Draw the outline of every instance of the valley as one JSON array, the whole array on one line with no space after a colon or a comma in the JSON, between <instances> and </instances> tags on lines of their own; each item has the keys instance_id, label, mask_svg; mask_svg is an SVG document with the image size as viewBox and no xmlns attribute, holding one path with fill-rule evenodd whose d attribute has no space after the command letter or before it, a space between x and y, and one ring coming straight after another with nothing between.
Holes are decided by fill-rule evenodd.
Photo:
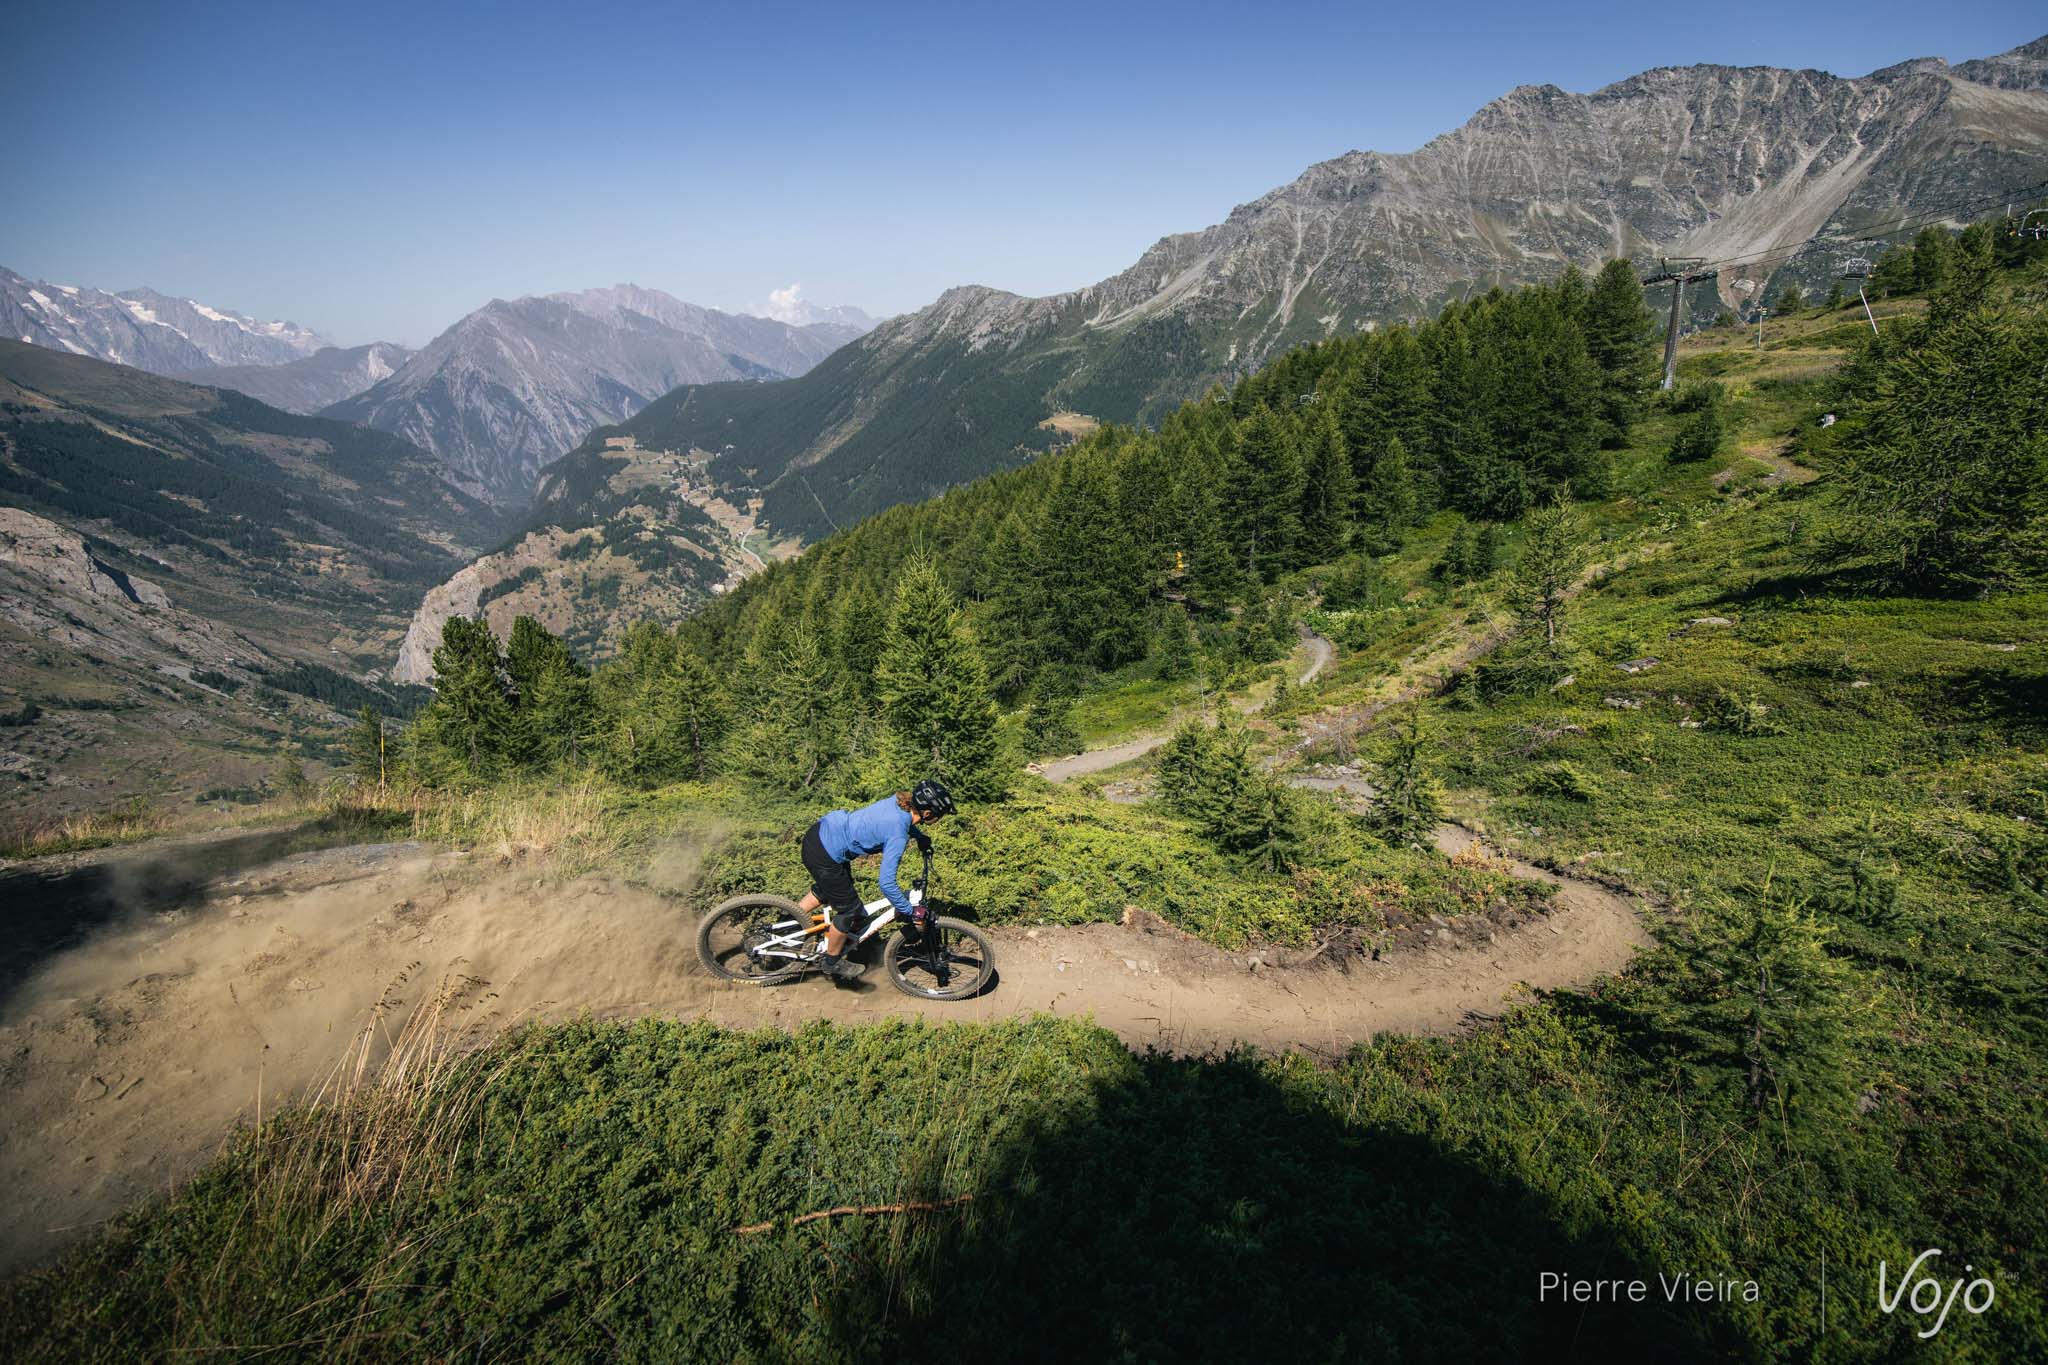
<instances>
[{"instance_id":1,"label":"valley","mask_svg":"<svg viewBox=\"0 0 2048 1365\"><path fill-rule=\"evenodd\" d=\"M100 865L104 928L30 957L0 1011L24 1122L5 1153L18 1226L17 1264L72 1246L62 1277L18 1281L62 1322L79 1275L153 1255L136 1236L212 1239L249 1225L200 1185L99 1242L79 1228L207 1161L215 1135L297 1089L353 1111L349 1035L391 1011L440 1022L393 1042L446 1104L518 1105L525 1123L470 1127L491 1155L452 1159L424 1133L402 1139L438 1172L380 1197L421 1246L412 1274L447 1276L476 1253L427 1192L459 1180L475 1217L500 1228L507 1168L524 1170L520 1207L548 1209L564 1181L627 1181L651 1145L688 1170L724 1170L731 1141L772 1164L786 1142L857 1161L898 1087L851 1102L859 1076L917 1074L948 1174L909 1183L892 1160L800 1190L696 1185L683 1226L746 1227L840 1204L969 1197L1035 1246L1054 1237L1088 1272L1059 1290L1076 1323L1120 1322L1132 1248L1176 1274L1210 1268L1207 1244L1113 1212L1041 1229L1045 1154L1116 1161L1170 1139L1205 1164L1164 1187L1211 1219L1281 1152L1338 1210L1312 1244L1445 1218L1451 1247L1484 1254L1490 1295L1533 1265L1572 1259L1555 1219L1503 1220L1501 1181L1558 1202L1644 1276L1729 1255L1760 1295L1643 1314L1622 1303L1589 1309L1600 1336L1672 1352L1741 1353L1792 1336L1815 1305L1802 1266L1847 1188L1879 1191L1891 1211L1858 1216L1851 1235L1888 1246L1889 1219L1987 1227L2016 1249L2030 1244L2031 1208L1993 1180L1962 1213L1909 1203L1926 1158L1909 1153L2020 1124L2038 1064L2025 1038L2038 854L2021 819L2040 767L2038 692L2048 628L2038 590L1973 602L1919 599L1805 577L1794 524L1839 515L1818 501L1840 470L1810 439L1837 394L1815 370L1852 362L1836 317L1816 309L1754 348L1753 332L1710 328L1681 347L1681 376L1728 386L1725 444L1701 462L1668 458L1687 413L1653 404L1613 456L1612 492L1590 507L1598 558L1572 578L1567 675L1494 691L1518 618L1506 572L1444 578L1462 520L1434 515L1376 563L1375 588L1347 586L1342 562L1292 579L1312 640L1280 659L1181 682L1191 713L1220 702L1254 766L1320 809L1327 792L1374 822L1404 712L1427 712L1445 788L1435 851L1368 850L1304 814L1328 861L1273 873L1220 850L1174 795L1174 748L1146 746L1115 768L1033 779L941 826L937 895L989 927L1001 967L995 989L966 1005L917 1004L887 989L715 984L689 953L690 920L732 890L792 883L790 837L816 803L744 772L642 788L590 775L385 798L370 790L297 809L250 845L73 855L0 873L25 905ZM1726 979L1760 952L1813 1003L1770 1052L1671 1053L1669 1027L1737 1038ZM936 1239L956 1274L984 1275L982 1243L936 1218L902 1230L838 1222L831 1238L908 1275ZM1867 1060L1782 1080L1819 1112L1755 1115L1746 1057L1789 1068L1843 1046ZM1460 1340L1553 1343L1553 1323L1507 1297L1465 1314ZM1901 1037L1884 1012L1903 922L1917 925L1915 1033ZM693 473L690 459L620 443L621 497ZM1941 1048L1998 1037L1997 1085L1952 1090ZM2039 1330L2031 1301L1963 1326L1991 1351L2023 1350ZM722 1298L686 1318L741 1344L790 1331ZM1385 1271L1256 1256L1340 1298ZM658 1331L670 1293L619 1287L614 1331ZM1894 1177L1845 1171L1804 1187L1819 1150L1905 1161ZM1388 1213L1384 1185L1352 1174L1451 1162ZM272 1124L262 1150L297 1171L332 1161ZM1411 1286L1388 1320L1417 1333L1443 1290ZM179 1297L232 1340L245 1312L193 1290ZM1874 1309L1836 1306L1847 1342L1888 1330ZM792 1228L749 1255L813 1256L818 1241ZM1086 699L1097 715L1156 680L1133 675ZM1110 1104L1072 1139L1030 1124ZM1236 1293L1195 1296L1205 1321L1235 1321ZM2002 1287L2027 1282L2021 1251L1989 1259ZM1771 911L1771 885L1802 887L1809 911ZM774 584L749 579L712 608L733 612ZM821 1348L841 1340L830 1317L795 1329ZM241 1198L284 1198L213 1168ZM1917 300L1899 300L1882 325L1911 326ZM355 1258L384 1245L368 1228L348 1235ZM1746 915L1780 914L1759 950ZM1311 875L1327 865L1360 884L1348 893ZM1235 1159L1218 1114L1259 1153ZM843 1126L814 1097L840 1099L858 1119ZM716 1264L731 1236L683 1254ZM572 1098L529 1083L560 1070ZM377 1311L416 1302L394 1284Z\"/></svg>"},{"instance_id":2,"label":"valley","mask_svg":"<svg viewBox=\"0 0 2048 1365\"><path fill-rule=\"evenodd\" d=\"M245 398L15 342L0 342L0 480L10 505L0 509L0 634L0 710L14 718L4 735L14 842L52 821L146 801L158 821L178 822L270 796L287 756L333 760L339 716L367 704L396 716L411 704L385 685L415 595L475 551L494 530L490 512L445 485L422 453L376 432L282 413Z\"/></svg>"},{"instance_id":3,"label":"valley","mask_svg":"<svg viewBox=\"0 0 2048 1365\"><path fill-rule=\"evenodd\" d=\"M456 485L515 511L532 495L539 471L575 447L593 428L621 422L678 385L725 381L756 385L805 373L872 324L856 309L833 310L832 319L798 326L763 317L733 315L681 302L659 291L623 284L609 288L490 302L457 322L384 378L323 410L323 415L356 422L402 437L437 456Z\"/></svg>"},{"instance_id":4,"label":"valley","mask_svg":"<svg viewBox=\"0 0 2048 1365\"><path fill-rule=\"evenodd\" d=\"M545 482L527 529L513 545L484 556L427 594L406 632L392 676L402 683L431 683L432 653L448 618L481 615L501 637L508 637L515 618L527 615L568 640L582 655L602 657L615 652L627 624L642 619L680 620L769 563L797 552L797 542L769 537L755 520L758 507L735 507L715 491L705 471L705 453L646 450L631 435L607 436L595 464L603 483L578 489L583 507L600 498L612 509L600 532L571 531L546 521L562 483Z\"/></svg>"}]
</instances>

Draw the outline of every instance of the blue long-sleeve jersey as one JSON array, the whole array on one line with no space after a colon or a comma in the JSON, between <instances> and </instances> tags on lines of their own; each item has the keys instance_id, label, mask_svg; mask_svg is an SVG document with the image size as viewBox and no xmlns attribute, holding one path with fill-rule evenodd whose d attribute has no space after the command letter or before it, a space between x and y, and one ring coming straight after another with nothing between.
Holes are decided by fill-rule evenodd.
<instances>
[{"instance_id":1,"label":"blue long-sleeve jersey","mask_svg":"<svg viewBox=\"0 0 2048 1365\"><path fill-rule=\"evenodd\" d=\"M838 810L827 814L820 820L819 839L828 856L842 862L881 851L880 881L883 894L901 915L908 916L912 909L907 892L898 883L899 864L911 836L912 814L899 806L892 794L856 811Z\"/></svg>"}]
</instances>

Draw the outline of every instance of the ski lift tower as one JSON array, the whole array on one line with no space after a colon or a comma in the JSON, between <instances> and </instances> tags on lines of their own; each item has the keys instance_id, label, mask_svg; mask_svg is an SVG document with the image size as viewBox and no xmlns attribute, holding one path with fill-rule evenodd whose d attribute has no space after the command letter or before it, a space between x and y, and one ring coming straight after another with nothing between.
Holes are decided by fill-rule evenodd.
<instances>
[{"instance_id":1,"label":"ski lift tower","mask_svg":"<svg viewBox=\"0 0 2048 1365\"><path fill-rule=\"evenodd\" d=\"M1868 279L1873 268L1869 259L1859 256L1847 258L1841 268L1841 277L1846 281L1853 281L1858 288L1859 298L1865 309L1867 319L1876 335L1878 329L1864 289L1864 281Z\"/></svg>"},{"instance_id":2,"label":"ski lift tower","mask_svg":"<svg viewBox=\"0 0 2048 1365\"><path fill-rule=\"evenodd\" d=\"M1719 271L1705 267L1704 257L1669 257L1660 259L1659 266L1640 280L1645 287L1667 282L1673 285L1672 307L1666 337L1663 376L1660 388L1669 392L1675 385L1676 342L1685 286L1694 282L1716 277Z\"/></svg>"}]
</instances>

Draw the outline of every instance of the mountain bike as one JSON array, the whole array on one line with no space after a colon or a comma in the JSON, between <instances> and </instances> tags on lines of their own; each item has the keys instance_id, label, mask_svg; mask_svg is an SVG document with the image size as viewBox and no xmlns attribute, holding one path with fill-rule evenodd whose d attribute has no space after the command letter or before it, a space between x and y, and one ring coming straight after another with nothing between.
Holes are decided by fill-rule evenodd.
<instances>
[{"instance_id":1,"label":"mountain bike","mask_svg":"<svg viewBox=\"0 0 2048 1365\"><path fill-rule=\"evenodd\" d=\"M707 970L723 980L765 986L795 980L816 969L828 923L826 911L806 913L791 899L754 893L731 898L705 914L697 929L697 954ZM899 916L885 897L864 904L871 919L855 944L864 944L889 930L882 952L886 974L897 989L916 998L951 1001L973 998L993 984L995 971L993 949L985 932L966 921L936 914L922 927ZM910 898L913 907L922 906L931 876L933 852L922 849L922 869L913 882Z\"/></svg>"}]
</instances>

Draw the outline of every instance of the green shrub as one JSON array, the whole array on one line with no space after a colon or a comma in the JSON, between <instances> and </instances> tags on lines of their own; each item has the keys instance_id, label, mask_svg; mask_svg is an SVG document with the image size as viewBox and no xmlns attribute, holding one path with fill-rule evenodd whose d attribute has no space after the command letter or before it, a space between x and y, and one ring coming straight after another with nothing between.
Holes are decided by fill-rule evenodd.
<instances>
[{"instance_id":1,"label":"green shrub","mask_svg":"<svg viewBox=\"0 0 2048 1365\"><path fill-rule=\"evenodd\" d=\"M1525 784L1525 790L1531 795L1553 797L1576 801L1591 801L1597 799L1600 793L1598 785L1588 774L1569 761L1558 761L1546 765L1532 773Z\"/></svg>"},{"instance_id":2,"label":"green shrub","mask_svg":"<svg viewBox=\"0 0 2048 1365\"><path fill-rule=\"evenodd\" d=\"M1753 692L1738 692L1723 688L1717 690L1704 709L1705 722L1715 728L1745 736L1783 734L1783 726L1770 717L1771 708Z\"/></svg>"},{"instance_id":3,"label":"green shrub","mask_svg":"<svg viewBox=\"0 0 2048 1365\"><path fill-rule=\"evenodd\" d=\"M1694 414L1710 410L1717 411L1723 409L1727 396L1727 390L1723 384L1710 380L1686 382L1672 392L1668 405L1671 411L1684 414Z\"/></svg>"}]
</instances>

